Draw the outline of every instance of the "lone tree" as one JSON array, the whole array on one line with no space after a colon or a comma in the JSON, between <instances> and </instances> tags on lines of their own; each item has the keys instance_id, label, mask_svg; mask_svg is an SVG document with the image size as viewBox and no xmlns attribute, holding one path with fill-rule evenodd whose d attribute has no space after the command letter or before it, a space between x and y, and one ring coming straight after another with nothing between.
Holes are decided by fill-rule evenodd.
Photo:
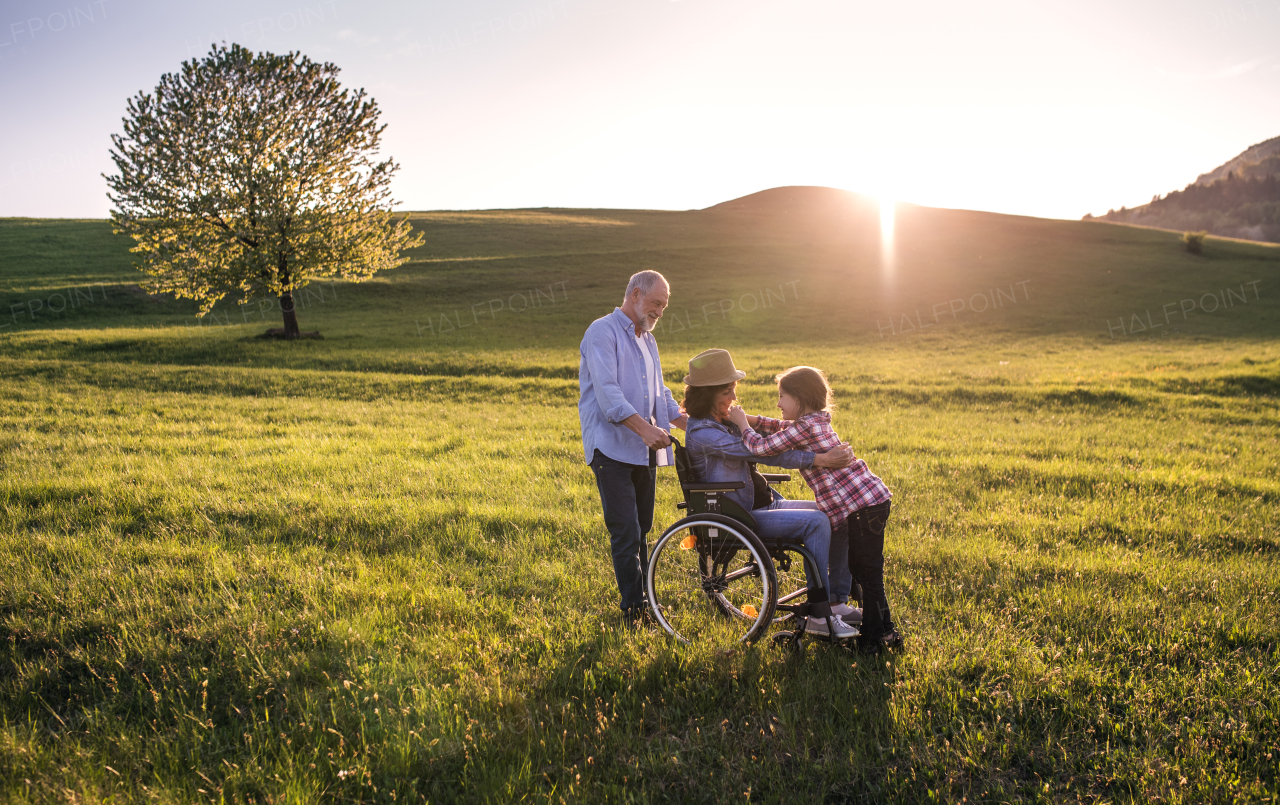
<instances>
[{"instance_id":1,"label":"lone tree","mask_svg":"<svg viewBox=\"0 0 1280 805\"><path fill-rule=\"evenodd\" d=\"M164 74L153 94L140 93L129 101L122 135L113 135L112 157L119 174L106 177L116 232L133 236L143 272L152 277L148 290L198 300L202 317L224 296L238 293L240 304L269 295L279 298L284 331L267 331L290 339L300 336L292 292L319 278L364 281L380 270L402 265L401 250L422 244L406 218L393 221L390 181L398 166L393 160L374 161L383 129L376 103L361 90L351 92L339 86L335 64L317 64L299 53L258 55L236 44L214 47L206 58L184 62L178 74Z\"/></svg>"}]
</instances>

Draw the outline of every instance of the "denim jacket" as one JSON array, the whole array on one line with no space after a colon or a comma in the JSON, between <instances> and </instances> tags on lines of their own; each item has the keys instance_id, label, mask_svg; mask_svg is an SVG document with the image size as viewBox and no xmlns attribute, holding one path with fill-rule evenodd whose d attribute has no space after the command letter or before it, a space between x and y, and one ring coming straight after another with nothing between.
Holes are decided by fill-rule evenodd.
<instances>
[{"instance_id":1,"label":"denim jacket","mask_svg":"<svg viewBox=\"0 0 1280 805\"><path fill-rule=\"evenodd\" d=\"M787 451L775 456L756 457L747 450L742 441L742 434L735 425L722 423L716 420L691 417L688 421L685 444L695 471L700 479L707 482L732 481L744 481L745 487L726 494L749 511L754 508L754 489L750 473L749 462L758 462L788 469L804 469L812 466L815 453L808 451Z\"/></svg>"},{"instance_id":2,"label":"denim jacket","mask_svg":"<svg viewBox=\"0 0 1280 805\"><path fill-rule=\"evenodd\" d=\"M581 343L579 414L586 462L591 463L595 448L616 461L643 466L649 466L649 449L640 437L621 423L638 412L646 421L656 408L657 427L669 429L671 420L681 417L680 409L664 382L661 386L663 398L654 405L652 379L647 376L646 361L640 350L642 343L649 351L660 380L662 371L656 341L651 333L645 333L641 342L636 338L633 322L617 307L612 313L596 320L588 328ZM674 461L668 448L667 464Z\"/></svg>"}]
</instances>

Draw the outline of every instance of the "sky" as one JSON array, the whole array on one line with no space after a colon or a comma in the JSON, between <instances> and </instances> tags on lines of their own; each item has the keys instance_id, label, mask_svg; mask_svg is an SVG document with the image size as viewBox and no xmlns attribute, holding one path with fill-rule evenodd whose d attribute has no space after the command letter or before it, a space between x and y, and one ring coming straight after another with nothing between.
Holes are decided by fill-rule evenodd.
<instances>
[{"instance_id":1,"label":"sky","mask_svg":"<svg viewBox=\"0 0 1280 805\"><path fill-rule=\"evenodd\" d=\"M293 51L340 66L343 86L365 89L378 103L386 127L382 150L401 164L392 188L401 210L549 207L695 209L779 185L824 185L925 205L1069 219L1141 203L1187 184L1250 146L1280 134L1280 0L1072 0L1068 2L862 2L858 0L256 0L0 0L0 216L106 218L110 207L102 174L112 172L110 136L119 132L127 101L220 41L277 53Z\"/></svg>"}]
</instances>

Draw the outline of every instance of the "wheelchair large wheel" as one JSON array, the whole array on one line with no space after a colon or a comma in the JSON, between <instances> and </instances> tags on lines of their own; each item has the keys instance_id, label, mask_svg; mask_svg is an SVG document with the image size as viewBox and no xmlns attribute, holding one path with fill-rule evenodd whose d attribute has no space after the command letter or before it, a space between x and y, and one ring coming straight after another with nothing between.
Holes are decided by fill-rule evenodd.
<instances>
[{"instance_id":1,"label":"wheelchair large wheel","mask_svg":"<svg viewBox=\"0 0 1280 805\"><path fill-rule=\"evenodd\" d=\"M777 585L773 563L763 545L749 528L726 517L715 515L694 515L671 525L651 550L647 578L648 596L656 620L665 631L684 643L753 643L761 637L771 624L776 602Z\"/></svg>"}]
</instances>

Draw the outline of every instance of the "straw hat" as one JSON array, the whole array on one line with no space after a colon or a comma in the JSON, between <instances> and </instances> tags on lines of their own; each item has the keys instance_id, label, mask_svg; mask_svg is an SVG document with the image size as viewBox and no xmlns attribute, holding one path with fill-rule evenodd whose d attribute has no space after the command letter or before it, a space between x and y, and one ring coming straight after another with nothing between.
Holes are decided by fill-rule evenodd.
<instances>
[{"instance_id":1,"label":"straw hat","mask_svg":"<svg viewBox=\"0 0 1280 805\"><path fill-rule=\"evenodd\" d=\"M745 372L736 369L729 352L723 349L709 349L697 355L688 362L689 374L683 379L685 384L691 386L713 386L727 384L745 378Z\"/></svg>"}]
</instances>

